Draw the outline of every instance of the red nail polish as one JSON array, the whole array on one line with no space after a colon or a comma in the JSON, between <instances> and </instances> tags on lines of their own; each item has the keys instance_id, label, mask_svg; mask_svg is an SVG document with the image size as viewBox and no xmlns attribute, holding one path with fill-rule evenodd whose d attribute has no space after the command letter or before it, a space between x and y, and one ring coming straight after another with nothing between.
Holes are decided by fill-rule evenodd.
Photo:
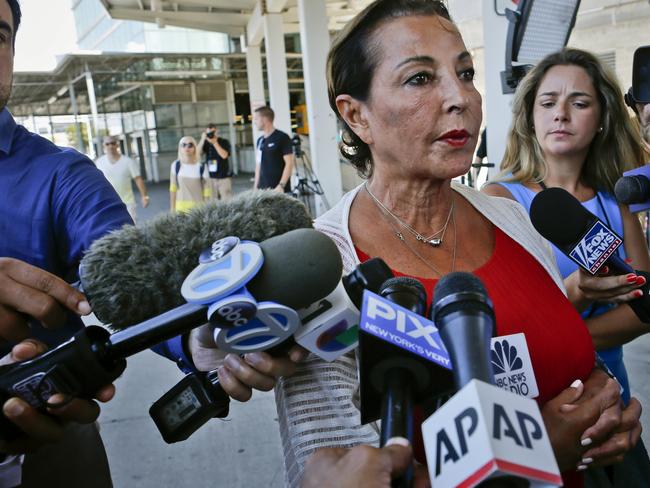
<instances>
[{"instance_id":1,"label":"red nail polish","mask_svg":"<svg viewBox=\"0 0 650 488\"><path fill-rule=\"evenodd\" d=\"M609 269L608 266L603 266L600 270L601 273L605 274L609 273Z\"/></svg>"},{"instance_id":2,"label":"red nail polish","mask_svg":"<svg viewBox=\"0 0 650 488\"><path fill-rule=\"evenodd\" d=\"M633 293L633 297L634 296L637 298L639 298L643 296L643 291L639 290L635 290Z\"/></svg>"},{"instance_id":3,"label":"red nail polish","mask_svg":"<svg viewBox=\"0 0 650 488\"><path fill-rule=\"evenodd\" d=\"M643 285L647 282L646 281L645 277L641 276L638 276L636 279L636 284L639 285Z\"/></svg>"},{"instance_id":4,"label":"red nail polish","mask_svg":"<svg viewBox=\"0 0 650 488\"><path fill-rule=\"evenodd\" d=\"M624 261L629 264L630 263L632 262L632 258L626 258Z\"/></svg>"},{"instance_id":5,"label":"red nail polish","mask_svg":"<svg viewBox=\"0 0 650 488\"><path fill-rule=\"evenodd\" d=\"M637 276L633 274L630 274L626 276L626 279L628 283L636 283L638 278Z\"/></svg>"}]
</instances>

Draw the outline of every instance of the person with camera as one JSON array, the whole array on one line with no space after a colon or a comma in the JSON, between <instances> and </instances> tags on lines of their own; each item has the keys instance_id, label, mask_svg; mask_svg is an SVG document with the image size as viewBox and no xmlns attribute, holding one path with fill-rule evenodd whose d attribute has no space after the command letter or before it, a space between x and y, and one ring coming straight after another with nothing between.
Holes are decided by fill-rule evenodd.
<instances>
[{"instance_id":1,"label":"person with camera","mask_svg":"<svg viewBox=\"0 0 650 488\"><path fill-rule=\"evenodd\" d=\"M650 151L650 45L638 47L634 53L633 68L633 78L632 85L625 96L625 102L635 113L641 136L645 145L646 151Z\"/></svg>"},{"instance_id":2,"label":"person with camera","mask_svg":"<svg viewBox=\"0 0 650 488\"><path fill-rule=\"evenodd\" d=\"M232 196L232 172L229 162L229 158L231 151L231 145L228 140L219 136L218 128L215 123L210 123L202 134L198 146L209 172L209 182L213 200L229 200Z\"/></svg>"},{"instance_id":3,"label":"person with camera","mask_svg":"<svg viewBox=\"0 0 650 488\"><path fill-rule=\"evenodd\" d=\"M288 193L291 191L290 180L294 165L294 159L291 139L287 134L274 127L274 111L269 107L264 106L256 109L253 118L255 125L263 134L256 142L256 147L259 152L259 157L256 167L254 185L254 189L274 189L275 191Z\"/></svg>"}]
</instances>

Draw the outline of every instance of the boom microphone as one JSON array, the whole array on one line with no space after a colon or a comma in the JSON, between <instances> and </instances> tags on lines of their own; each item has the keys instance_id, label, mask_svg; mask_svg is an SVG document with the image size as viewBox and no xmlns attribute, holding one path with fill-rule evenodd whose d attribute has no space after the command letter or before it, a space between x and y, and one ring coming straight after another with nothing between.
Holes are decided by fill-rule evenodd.
<instances>
[{"instance_id":1,"label":"boom microphone","mask_svg":"<svg viewBox=\"0 0 650 488\"><path fill-rule=\"evenodd\" d=\"M243 240L261 241L297 228L312 228L311 219L304 205L297 200L273 191L254 191L241 194L227 202L212 202L182 214L166 214L152 220L140 227L126 226L94 242L82 260L80 268L81 283L98 319L118 330L158 315L184 303L180 290L181 284L196 265L199 254L214 242L226 236L236 236ZM280 273L274 273L274 279L280 279L280 275L298 276L292 272L290 255L281 261L289 266Z\"/></svg>"},{"instance_id":2,"label":"boom microphone","mask_svg":"<svg viewBox=\"0 0 650 488\"><path fill-rule=\"evenodd\" d=\"M597 274L599 270L605 264L618 275L636 272L616 254L616 249L623 243L622 238L590 212L574 197L568 192L561 188L549 188L539 192L532 201L530 208L530 216L533 225L540 234L581 267L593 275Z\"/></svg>"},{"instance_id":3,"label":"boom microphone","mask_svg":"<svg viewBox=\"0 0 650 488\"><path fill-rule=\"evenodd\" d=\"M452 359L455 384L460 390L421 425L432 487L448 488L462 486L475 486L488 477L498 483L501 476L514 476L538 483L560 486L562 481L538 406L535 401L504 390L486 382L491 381L493 376L490 358L490 340L494 330L494 314L484 286L477 277L468 273L452 273L440 279L434 291L432 314Z\"/></svg>"}]
</instances>

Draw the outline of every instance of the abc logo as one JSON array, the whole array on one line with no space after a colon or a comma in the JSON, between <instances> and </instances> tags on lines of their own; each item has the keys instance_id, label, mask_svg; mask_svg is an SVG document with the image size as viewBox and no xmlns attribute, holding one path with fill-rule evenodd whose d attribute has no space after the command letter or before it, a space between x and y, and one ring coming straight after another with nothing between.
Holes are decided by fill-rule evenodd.
<instances>
[{"instance_id":1,"label":"abc logo","mask_svg":"<svg viewBox=\"0 0 650 488\"><path fill-rule=\"evenodd\" d=\"M256 304L245 300L241 300L221 305L214 311L210 310L209 312L208 320L213 324L219 327L224 328L240 326L244 325L255 316L257 309Z\"/></svg>"},{"instance_id":2,"label":"abc logo","mask_svg":"<svg viewBox=\"0 0 650 488\"><path fill-rule=\"evenodd\" d=\"M214 242L210 248L204 250L199 257L199 263L208 263L216 261L222 258L226 255L240 243L239 237L229 236Z\"/></svg>"}]
</instances>

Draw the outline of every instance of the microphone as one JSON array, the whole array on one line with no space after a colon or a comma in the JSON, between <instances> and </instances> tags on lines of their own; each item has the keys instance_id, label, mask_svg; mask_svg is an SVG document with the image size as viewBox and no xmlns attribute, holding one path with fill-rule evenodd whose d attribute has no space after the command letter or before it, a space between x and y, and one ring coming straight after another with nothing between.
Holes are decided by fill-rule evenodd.
<instances>
[{"instance_id":1,"label":"microphone","mask_svg":"<svg viewBox=\"0 0 650 488\"><path fill-rule=\"evenodd\" d=\"M207 322L206 312L209 306L204 303L189 303L110 335L102 327L90 326L77 333L71 340L48 352L31 360L0 367L0 399L19 396L35 407L45 410L49 397L56 392L72 397L76 396L90 398L100 388L120 376L126 366L125 358ZM312 229L298 229L264 241L259 246L266 260L250 284L251 291L261 305L274 303L266 300L284 301L287 305L283 308L295 315L282 324L285 329L289 327L297 328L299 321L295 312L287 307L303 307L329 294L338 284L342 270L341 257L334 243L325 235ZM0 429L7 439L18 434L16 427L4 417L0 417ZM229 262L229 253L213 255L212 263L217 265ZM281 339L265 337L265 346L270 347ZM202 262L199 267L210 264ZM273 330L266 334L273 336Z\"/></svg>"},{"instance_id":2,"label":"microphone","mask_svg":"<svg viewBox=\"0 0 650 488\"><path fill-rule=\"evenodd\" d=\"M631 267L615 254L616 249L623 243L622 238L589 211L574 197L568 192L561 188L549 188L539 192L532 201L530 208L530 217L533 225L540 234L581 267L593 275L597 274L601 267L606 264L610 269L619 274L636 273Z\"/></svg>"},{"instance_id":3,"label":"microphone","mask_svg":"<svg viewBox=\"0 0 650 488\"><path fill-rule=\"evenodd\" d=\"M350 274L343 277L341 282L331 294L307 308L297 311L303 325L294 335L296 342L326 361L332 361L344 354L356 348L358 344L358 328L363 291L367 290L377 293L384 282L393 277L393 273L383 260L379 258L374 258L358 265Z\"/></svg>"},{"instance_id":4,"label":"microphone","mask_svg":"<svg viewBox=\"0 0 650 488\"><path fill-rule=\"evenodd\" d=\"M646 165L626 172L616 183L614 191L616 199L619 203L629 205L630 211L635 213L646 210L650 208L650 166Z\"/></svg>"},{"instance_id":5,"label":"microphone","mask_svg":"<svg viewBox=\"0 0 650 488\"><path fill-rule=\"evenodd\" d=\"M382 426L380 440L382 447L391 436L401 436L412 440L413 424L412 413L413 405L448 391L452 388L452 376L449 358L434 324L422 316L426 309L426 294L421 283L414 279L406 277L398 277L385 281L378 296L368 290L364 294L360 321L359 348L360 376L360 407L362 424L382 418Z\"/></svg>"},{"instance_id":6,"label":"microphone","mask_svg":"<svg viewBox=\"0 0 650 488\"><path fill-rule=\"evenodd\" d=\"M227 236L236 236L240 239L261 242L271 237L299 228L312 228L311 218L303 204L297 200L276 192L259 190L241 194L226 202L211 202L181 214L164 214L138 227L126 226L95 241L82 259L80 266L80 279L83 289L98 319L118 330L161 314L185 302L180 293L181 285L197 263L197 256L216 241ZM292 273L289 269L281 274Z\"/></svg>"},{"instance_id":7,"label":"microphone","mask_svg":"<svg viewBox=\"0 0 650 488\"><path fill-rule=\"evenodd\" d=\"M494 332L494 315L491 302L481 281L472 274L457 272L445 276L436 285L431 313L453 361L454 385L460 390L421 425L431 484L437 487L475 486L488 478L493 479L502 476L514 476L538 483L561 486L562 480L540 412L536 402L487 383L492 381L493 373L490 358L490 340Z\"/></svg>"},{"instance_id":8,"label":"microphone","mask_svg":"<svg viewBox=\"0 0 650 488\"><path fill-rule=\"evenodd\" d=\"M451 359L455 389L460 389L474 378L487 383L494 383L494 375L491 359L491 340L494 335L494 327L495 319L492 304L481 280L469 273L459 272L452 272L439 281L435 287L431 318L436 325Z\"/></svg>"}]
</instances>

